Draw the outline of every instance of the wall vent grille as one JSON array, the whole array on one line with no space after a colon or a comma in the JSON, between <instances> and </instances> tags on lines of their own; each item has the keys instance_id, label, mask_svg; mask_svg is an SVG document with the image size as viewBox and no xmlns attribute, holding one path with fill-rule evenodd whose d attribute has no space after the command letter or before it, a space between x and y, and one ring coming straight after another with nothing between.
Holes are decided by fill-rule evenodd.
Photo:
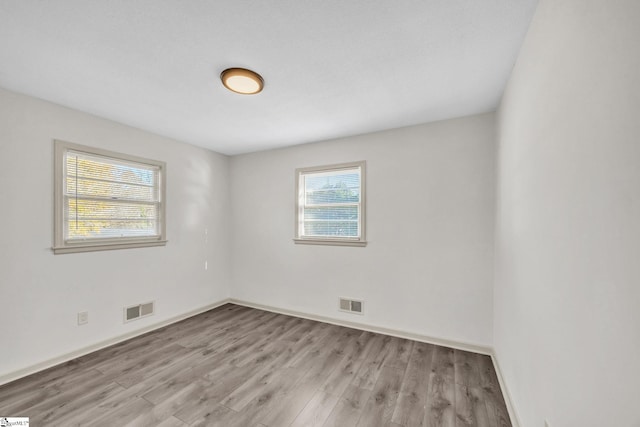
<instances>
[{"instance_id":1,"label":"wall vent grille","mask_svg":"<svg viewBox=\"0 0 640 427\"><path fill-rule=\"evenodd\" d=\"M124 308L124 322L127 323L127 322L152 315L154 312L154 302L148 302L144 303L135 305Z\"/></svg>"},{"instance_id":2,"label":"wall vent grille","mask_svg":"<svg viewBox=\"0 0 640 427\"><path fill-rule=\"evenodd\" d=\"M358 300L349 298L345 298L341 297L339 300L339 310L341 311L358 314L363 314L364 306L364 300Z\"/></svg>"}]
</instances>

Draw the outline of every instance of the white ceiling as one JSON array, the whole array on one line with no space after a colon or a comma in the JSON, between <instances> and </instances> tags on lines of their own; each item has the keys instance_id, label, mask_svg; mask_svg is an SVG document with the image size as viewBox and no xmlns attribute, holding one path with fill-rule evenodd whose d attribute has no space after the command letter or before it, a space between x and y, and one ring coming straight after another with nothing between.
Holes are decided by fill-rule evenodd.
<instances>
[{"instance_id":1,"label":"white ceiling","mask_svg":"<svg viewBox=\"0 0 640 427\"><path fill-rule=\"evenodd\" d=\"M497 106L538 0L117 0L0 0L0 86L227 154L236 154L339 137L491 111ZM218 76L227 67L245 67L259 72L265 79L265 91L255 96L237 95L223 88Z\"/></svg>"}]
</instances>

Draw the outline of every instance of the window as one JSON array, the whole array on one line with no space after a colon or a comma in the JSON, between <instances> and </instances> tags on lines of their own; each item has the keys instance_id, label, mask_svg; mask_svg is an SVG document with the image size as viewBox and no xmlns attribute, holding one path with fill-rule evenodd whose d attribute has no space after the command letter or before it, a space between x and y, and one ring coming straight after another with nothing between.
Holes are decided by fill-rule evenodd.
<instances>
[{"instance_id":1,"label":"window","mask_svg":"<svg viewBox=\"0 0 640 427\"><path fill-rule=\"evenodd\" d=\"M321 167L304 168L296 170L296 233L294 241L298 243L339 245L366 246L365 233L365 162L352 163Z\"/></svg>"},{"instance_id":2,"label":"window","mask_svg":"<svg viewBox=\"0 0 640 427\"><path fill-rule=\"evenodd\" d=\"M166 244L165 225L165 163L55 140L55 213L54 254L64 253L162 245Z\"/></svg>"}]
</instances>

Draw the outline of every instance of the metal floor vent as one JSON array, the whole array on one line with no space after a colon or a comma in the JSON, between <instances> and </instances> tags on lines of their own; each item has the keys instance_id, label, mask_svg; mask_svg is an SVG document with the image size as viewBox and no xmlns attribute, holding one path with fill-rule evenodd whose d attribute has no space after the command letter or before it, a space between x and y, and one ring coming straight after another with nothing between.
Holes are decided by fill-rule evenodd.
<instances>
[{"instance_id":1,"label":"metal floor vent","mask_svg":"<svg viewBox=\"0 0 640 427\"><path fill-rule=\"evenodd\" d=\"M363 314L364 301L345 298L340 297L339 302L339 309L342 311L358 314Z\"/></svg>"},{"instance_id":2,"label":"metal floor vent","mask_svg":"<svg viewBox=\"0 0 640 427\"><path fill-rule=\"evenodd\" d=\"M152 315L154 312L154 302L149 302L124 308L124 321L125 323L136 319Z\"/></svg>"}]
</instances>

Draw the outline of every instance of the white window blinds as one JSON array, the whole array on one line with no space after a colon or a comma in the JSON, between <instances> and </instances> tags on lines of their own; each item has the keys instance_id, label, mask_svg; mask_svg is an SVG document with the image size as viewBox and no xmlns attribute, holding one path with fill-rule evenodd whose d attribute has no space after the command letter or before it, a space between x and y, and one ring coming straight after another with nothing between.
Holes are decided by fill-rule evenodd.
<instances>
[{"instance_id":1,"label":"white window blinds","mask_svg":"<svg viewBox=\"0 0 640 427\"><path fill-rule=\"evenodd\" d=\"M364 162L353 164L332 166L321 168L298 169L298 194L297 239L336 241L364 241L363 203L364 195L363 186Z\"/></svg>"},{"instance_id":2,"label":"white window blinds","mask_svg":"<svg viewBox=\"0 0 640 427\"><path fill-rule=\"evenodd\" d=\"M147 236L159 236L159 206L158 167L124 162L108 158L95 156L68 150L65 156L65 232L66 240L101 238L117 238Z\"/></svg>"},{"instance_id":3,"label":"white window blinds","mask_svg":"<svg viewBox=\"0 0 640 427\"><path fill-rule=\"evenodd\" d=\"M110 244L164 240L162 183L163 163L151 161L147 162L105 155L102 150L78 149L67 147L57 147L61 169L60 186L60 194L56 194L60 218L55 225L61 229L55 247Z\"/></svg>"}]
</instances>

